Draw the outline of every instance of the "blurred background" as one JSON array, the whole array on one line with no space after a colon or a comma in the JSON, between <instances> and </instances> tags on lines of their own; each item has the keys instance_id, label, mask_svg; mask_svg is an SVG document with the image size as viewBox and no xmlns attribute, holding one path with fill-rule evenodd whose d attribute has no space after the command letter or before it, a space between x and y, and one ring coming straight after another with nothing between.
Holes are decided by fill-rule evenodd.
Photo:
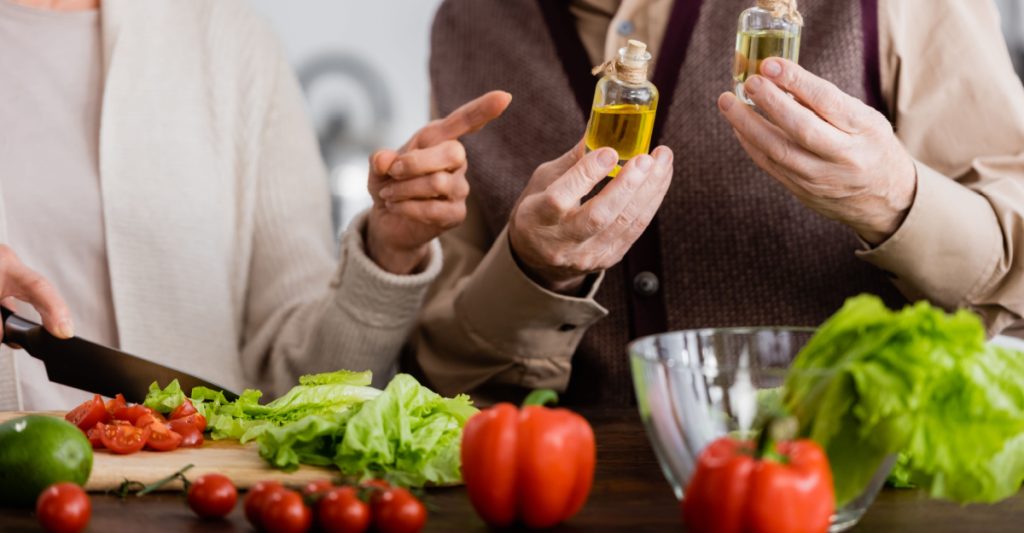
<instances>
[{"instance_id":1,"label":"blurred background","mask_svg":"<svg viewBox=\"0 0 1024 533\"><path fill-rule=\"evenodd\" d=\"M255 8L267 16L280 35L304 86L330 174L336 229L344 227L351 218L369 204L366 186L367 159L376 147L398 147L429 119L430 110L427 65L429 53L429 33L433 15L442 0L375 0L366 2L351 0L251 0ZM1003 15L1003 30L1018 73L1024 73L1024 0L996 0Z\"/></svg>"}]
</instances>

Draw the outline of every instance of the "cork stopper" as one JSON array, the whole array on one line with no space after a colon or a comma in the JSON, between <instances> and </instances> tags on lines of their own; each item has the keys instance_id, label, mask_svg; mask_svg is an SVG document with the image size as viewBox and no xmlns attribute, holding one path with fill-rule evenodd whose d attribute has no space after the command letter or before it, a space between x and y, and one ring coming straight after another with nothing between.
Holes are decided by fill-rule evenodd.
<instances>
[{"instance_id":1,"label":"cork stopper","mask_svg":"<svg viewBox=\"0 0 1024 533\"><path fill-rule=\"evenodd\" d=\"M778 18L786 19L794 24L803 26L803 21L802 16L799 12L797 6L797 0L757 0L757 7L772 12L773 17Z\"/></svg>"},{"instance_id":2,"label":"cork stopper","mask_svg":"<svg viewBox=\"0 0 1024 533\"><path fill-rule=\"evenodd\" d=\"M619 49L618 57L607 61L601 65L594 67L591 73L595 75L602 74L613 75L625 82L632 84L641 84L647 80L647 68L652 56L647 50L647 45L641 41L629 40L626 47Z\"/></svg>"}]
</instances>

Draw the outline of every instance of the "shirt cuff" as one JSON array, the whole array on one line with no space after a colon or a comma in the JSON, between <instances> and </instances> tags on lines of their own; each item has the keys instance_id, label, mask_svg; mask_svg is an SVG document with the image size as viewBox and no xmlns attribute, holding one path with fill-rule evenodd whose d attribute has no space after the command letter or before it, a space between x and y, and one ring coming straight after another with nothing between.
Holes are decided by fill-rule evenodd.
<instances>
[{"instance_id":1,"label":"shirt cuff","mask_svg":"<svg viewBox=\"0 0 1024 533\"><path fill-rule=\"evenodd\" d=\"M1002 234L992 207L984 197L917 161L917 190L915 199L901 227L888 239L873 249L857 251L857 256L892 275L896 284L907 288L948 309L964 306L971 297L983 289L992 275L1002 252Z\"/></svg>"},{"instance_id":2,"label":"shirt cuff","mask_svg":"<svg viewBox=\"0 0 1024 533\"><path fill-rule=\"evenodd\" d=\"M367 220L367 213L363 213L353 221L341 237L340 264L331 285L335 289L337 305L358 321L370 326L388 328L397 327L406 328L418 317L426 292L441 271L443 259L440 243L436 238L430 244L430 255L429 262L423 272L411 275L398 275L382 269L366 254L363 236Z\"/></svg>"},{"instance_id":3,"label":"shirt cuff","mask_svg":"<svg viewBox=\"0 0 1024 533\"><path fill-rule=\"evenodd\" d=\"M496 351L513 358L536 358L571 357L587 328L608 314L607 310L595 301L594 297L603 279L603 271L593 282L588 293L582 297L565 296L545 289L533 281L520 269L512 255L506 228L499 236L455 302L456 313L466 321L466 326L472 334L488 344Z\"/></svg>"}]
</instances>

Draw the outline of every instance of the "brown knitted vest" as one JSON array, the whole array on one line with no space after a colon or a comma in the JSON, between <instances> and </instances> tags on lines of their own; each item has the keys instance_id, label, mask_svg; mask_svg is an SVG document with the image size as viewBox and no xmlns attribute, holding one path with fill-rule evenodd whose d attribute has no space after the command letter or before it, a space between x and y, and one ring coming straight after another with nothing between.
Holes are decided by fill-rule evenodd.
<instances>
[{"instance_id":1,"label":"brown knitted vest","mask_svg":"<svg viewBox=\"0 0 1024 533\"><path fill-rule=\"evenodd\" d=\"M852 231L807 209L749 160L715 106L719 93L730 89L737 17L753 0L678 0L654 72L663 99L658 111L657 142L669 146L676 153L673 184L653 226L621 265L609 271L596 297L611 313L588 331L573 358L573 373L565 400L571 403L628 404L634 401L626 346L633 336L654 330L753 325L817 325L838 309L847 297L865 292L881 295L891 306L905 301L881 272L853 256L859 244ZM566 0L445 0L436 17L432 35L431 77L439 111L444 114L489 89L511 91L515 100L502 119L464 140L469 158L473 196L485 209L488 232L496 237L506 223L513 206L536 166L561 155L582 137L596 78L583 78L587 61L564 4ZM874 25L874 2L867 0L803 0L800 5L806 23L800 63L850 94L870 102L878 97L869 90L877 80L876 40L864 38ZM656 272L661 288L654 296L641 296L633 289L633 277L639 269Z\"/></svg>"}]
</instances>

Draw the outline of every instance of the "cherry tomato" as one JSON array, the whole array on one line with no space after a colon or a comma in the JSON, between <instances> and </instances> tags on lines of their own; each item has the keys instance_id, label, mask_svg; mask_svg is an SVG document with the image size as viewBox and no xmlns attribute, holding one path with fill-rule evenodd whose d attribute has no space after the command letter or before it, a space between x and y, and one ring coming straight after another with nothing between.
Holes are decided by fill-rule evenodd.
<instances>
[{"instance_id":1,"label":"cherry tomato","mask_svg":"<svg viewBox=\"0 0 1024 533\"><path fill-rule=\"evenodd\" d=\"M66 420L75 425L85 432L95 427L98 422L106 422L109 418L105 405L102 399L99 395L95 395L94 398L83 403L68 413L65 417Z\"/></svg>"},{"instance_id":2,"label":"cherry tomato","mask_svg":"<svg viewBox=\"0 0 1024 533\"><path fill-rule=\"evenodd\" d=\"M382 533L415 533L421 530L426 522L427 512L422 503L406 490L402 488L392 488L383 492L373 505L373 520L376 530Z\"/></svg>"},{"instance_id":3,"label":"cherry tomato","mask_svg":"<svg viewBox=\"0 0 1024 533\"><path fill-rule=\"evenodd\" d=\"M103 445L114 453L119 454L128 454L136 452L142 449L150 435L151 431L149 428L137 428L131 425L125 424L103 424L101 423L96 426L100 429L100 434Z\"/></svg>"},{"instance_id":4,"label":"cherry tomato","mask_svg":"<svg viewBox=\"0 0 1024 533\"><path fill-rule=\"evenodd\" d=\"M117 394L114 399L108 400L106 403L106 408L108 412L111 416L119 409L124 407L128 404L122 394Z\"/></svg>"},{"instance_id":5,"label":"cherry tomato","mask_svg":"<svg viewBox=\"0 0 1024 533\"><path fill-rule=\"evenodd\" d=\"M304 533L309 529L312 521L312 514L310 510L305 504L300 494L294 490L285 489L272 492L267 496L260 514L260 521L263 529L269 533Z\"/></svg>"},{"instance_id":6,"label":"cherry tomato","mask_svg":"<svg viewBox=\"0 0 1024 533\"><path fill-rule=\"evenodd\" d=\"M73 483L62 482L50 486L39 495L36 505L36 513L41 527L47 531L54 533L78 533L87 527L91 514L91 502L82 488Z\"/></svg>"},{"instance_id":7,"label":"cherry tomato","mask_svg":"<svg viewBox=\"0 0 1024 533\"><path fill-rule=\"evenodd\" d=\"M166 424L159 422L154 422L144 427L150 430L150 434L146 442L146 447L156 451L171 451L178 448L183 443L183 437L179 434L173 431Z\"/></svg>"},{"instance_id":8,"label":"cherry tomato","mask_svg":"<svg viewBox=\"0 0 1024 533\"><path fill-rule=\"evenodd\" d=\"M87 431L87 436L93 449L100 449L104 447L101 436L102 432L101 428L99 427L101 423L97 423L93 428Z\"/></svg>"},{"instance_id":9,"label":"cherry tomato","mask_svg":"<svg viewBox=\"0 0 1024 533\"><path fill-rule=\"evenodd\" d=\"M197 411L192 403L187 397L183 402L183 403L173 410L170 416L171 419L183 418L196 413Z\"/></svg>"},{"instance_id":10,"label":"cherry tomato","mask_svg":"<svg viewBox=\"0 0 1024 533\"><path fill-rule=\"evenodd\" d=\"M368 489L370 489L369 495L370 503L375 504L383 493L392 487L388 481L383 479L372 479L361 482L361 487Z\"/></svg>"},{"instance_id":11,"label":"cherry tomato","mask_svg":"<svg viewBox=\"0 0 1024 533\"><path fill-rule=\"evenodd\" d=\"M176 423L180 425L187 424L197 428L199 432L204 432L207 426L206 417L197 413L188 416L177 418L172 417L171 422Z\"/></svg>"},{"instance_id":12,"label":"cherry tomato","mask_svg":"<svg viewBox=\"0 0 1024 533\"><path fill-rule=\"evenodd\" d=\"M161 414L154 411L141 416L137 419L134 425L137 427L146 427L154 423L159 423L166 424L166 420Z\"/></svg>"},{"instance_id":13,"label":"cherry tomato","mask_svg":"<svg viewBox=\"0 0 1024 533\"><path fill-rule=\"evenodd\" d=\"M132 405L127 405L116 409L113 415L115 419L128 421L130 423L134 425L142 416L153 413L153 410L143 405L137 404Z\"/></svg>"},{"instance_id":14,"label":"cherry tomato","mask_svg":"<svg viewBox=\"0 0 1024 533\"><path fill-rule=\"evenodd\" d=\"M258 483L249 489L244 501L244 510L247 519L254 528L258 530L262 528L260 517L263 508L267 498L271 493L276 491L285 490L281 483L274 481L264 481Z\"/></svg>"},{"instance_id":15,"label":"cherry tomato","mask_svg":"<svg viewBox=\"0 0 1024 533\"><path fill-rule=\"evenodd\" d=\"M370 506L358 498L356 490L352 487L346 487L334 488L321 498L317 505L317 518L321 529L326 533L362 533L368 529L371 518Z\"/></svg>"},{"instance_id":16,"label":"cherry tomato","mask_svg":"<svg viewBox=\"0 0 1024 533\"><path fill-rule=\"evenodd\" d=\"M303 488L302 493L305 496L315 496L319 494L325 493L333 488L334 486L331 480L327 479L321 479L307 483Z\"/></svg>"},{"instance_id":17,"label":"cherry tomato","mask_svg":"<svg viewBox=\"0 0 1024 533\"><path fill-rule=\"evenodd\" d=\"M214 473L204 475L195 480L190 487L187 496L187 500L192 510L201 518L220 518L229 514L234 507L237 500L237 491L231 481L224 475Z\"/></svg>"},{"instance_id":18,"label":"cherry tomato","mask_svg":"<svg viewBox=\"0 0 1024 533\"><path fill-rule=\"evenodd\" d=\"M180 445L182 447L202 447L204 440L202 430L198 429L194 424L187 421L192 417L186 417L188 418L176 419L169 421L170 430L182 436L183 439Z\"/></svg>"}]
</instances>

